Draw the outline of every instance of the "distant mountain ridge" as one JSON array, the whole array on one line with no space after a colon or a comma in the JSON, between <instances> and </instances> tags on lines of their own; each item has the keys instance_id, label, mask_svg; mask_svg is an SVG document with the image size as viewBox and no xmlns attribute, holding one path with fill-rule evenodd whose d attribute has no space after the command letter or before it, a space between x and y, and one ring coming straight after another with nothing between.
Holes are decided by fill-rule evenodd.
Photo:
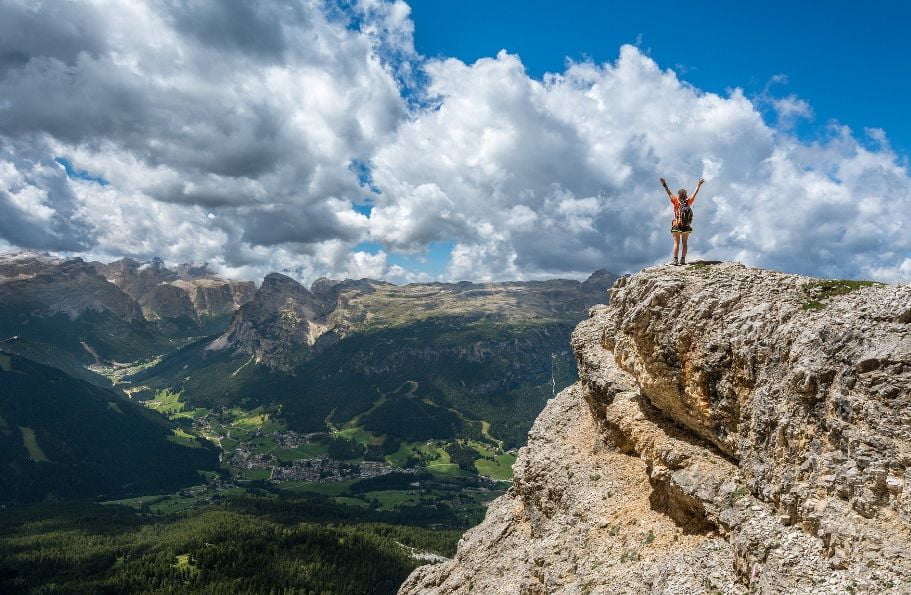
<instances>
[{"instance_id":1,"label":"distant mountain ridge","mask_svg":"<svg viewBox=\"0 0 911 595\"><path fill-rule=\"evenodd\" d=\"M475 283L468 282L397 285L369 279L337 281L320 277L309 290L297 281L280 273L269 273L252 299L238 310L226 332L207 346L207 350L232 350L236 353L252 356L256 362L287 371L320 342L331 344L353 333L372 329L396 327L431 318L483 315L492 322L511 320L547 320L558 321L575 318L604 294L617 277L605 270L598 270L584 282L561 280L533 282Z\"/></svg>"},{"instance_id":2,"label":"distant mountain ridge","mask_svg":"<svg viewBox=\"0 0 911 595\"><path fill-rule=\"evenodd\" d=\"M419 440L422 432L408 427L390 427L380 419L445 419L456 435L481 435L482 422L490 424L492 434L511 444L521 440L531 421L552 393L575 379L573 360L568 348L569 333L593 304L605 301L607 289L618 276L601 269L584 282L565 280L473 284L469 282L397 285L368 279L338 281L319 279L309 288L278 272L268 275L252 299L237 310L227 330L218 337L203 339L164 358L160 363L129 378L134 385L172 391L194 405L208 407L237 405L280 407L283 416L299 431L325 431L339 424L361 424L378 438L391 434L409 440ZM407 381L419 386L415 394L398 390ZM427 438L441 438L426 425Z\"/></svg>"},{"instance_id":3,"label":"distant mountain ridge","mask_svg":"<svg viewBox=\"0 0 911 595\"><path fill-rule=\"evenodd\" d=\"M189 320L198 324L208 319L230 316L237 308L251 299L257 289L253 282L229 280L218 277L205 265L180 264L174 269L167 268L161 259L155 258L145 262L125 258L107 264L92 262L97 271L139 303L146 318L150 320Z\"/></svg>"},{"instance_id":4,"label":"distant mountain ridge","mask_svg":"<svg viewBox=\"0 0 911 595\"><path fill-rule=\"evenodd\" d=\"M63 314L72 320L88 312L108 312L125 321L144 320L142 310L137 303L117 287L98 274L94 265L79 258L59 259L33 253L20 252L0 255L0 295L4 308L19 307L28 312L43 315Z\"/></svg>"},{"instance_id":5,"label":"distant mountain ridge","mask_svg":"<svg viewBox=\"0 0 911 595\"><path fill-rule=\"evenodd\" d=\"M568 347L569 333L592 305L605 301L606 291L618 276L601 269L582 282L570 280L488 283L433 283L398 285L376 280L316 280L309 288L280 272L267 275L261 286L219 278L203 265L166 266L159 258L143 262L126 258L106 264L26 252L0 254L0 339L16 337L8 349L85 379L75 366L98 364L110 373L129 363L145 362L119 387L137 398L149 398L163 388L189 405L204 407L266 407L299 431L318 432L360 428L376 441L440 437L441 427L450 428L453 438L472 436L505 447L522 443L529 425L549 397L576 378L574 361ZM391 419L417 420L435 418L435 424L395 427ZM95 385L106 386L104 379L88 377Z\"/></svg>"},{"instance_id":6,"label":"distant mountain ridge","mask_svg":"<svg viewBox=\"0 0 911 595\"><path fill-rule=\"evenodd\" d=\"M155 356L174 348L173 343L144 317L141 306L131 297L98 273L95 266L78 258L62 259L30 252L0 254L0 338L17 337L64 352L85 364L100 361L128 361Z\"/></svg>"},{"instance_id":7,"label":"distant mountain ridge","mask_svg":"<svg viewBox=\"0 0 911 595\"><path fill-rule=\"evenodd\" d=\"M227 326L235 309L253 297L256 284L222 279L216 276L203 265L180 265L175 269L168 269L158 258L145 263L130 259L122 259L111 263L87 262L80 258L60 258L36 252L20 251L0 254L0 338L19 337L34 342L46 344L76 357L85 363L114 361L127 362L161 355L174 350L187 338L219 333Z\"/></svg>"}]
</instances>

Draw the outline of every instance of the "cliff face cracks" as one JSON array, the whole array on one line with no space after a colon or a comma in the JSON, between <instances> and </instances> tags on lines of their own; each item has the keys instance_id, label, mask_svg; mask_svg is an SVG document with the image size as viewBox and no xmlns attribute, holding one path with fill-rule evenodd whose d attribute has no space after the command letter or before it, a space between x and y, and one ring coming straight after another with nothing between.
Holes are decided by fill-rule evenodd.
<instances>
[{"instance_id":1,"label":"cliff face cracks","mask_svg":"<svg viewBox=\"0 0 911 595\"><path fill-rule=\"evenodd\" d=\"M514 486L490 506L485 522L465 534L453 561L417 569L402 587L402 593L779 593L910 592L911 588L911 406L911 326L908 322L909 286L868 286L814 302L813 279L727 264L651 268L615 283L609 306L596 306L572 336L581 380L552 399L535 424L514 468Z\"/></svg>"}]
</instances>

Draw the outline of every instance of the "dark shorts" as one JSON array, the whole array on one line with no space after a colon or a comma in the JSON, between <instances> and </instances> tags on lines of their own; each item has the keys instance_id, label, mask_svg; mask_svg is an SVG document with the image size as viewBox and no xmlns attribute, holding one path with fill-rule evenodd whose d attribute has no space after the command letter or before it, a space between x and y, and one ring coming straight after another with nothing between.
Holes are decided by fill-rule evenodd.
<instances>
[{"instance_id":1,"label":"dark shorts","mask_svg":"<svg viewBox=\"0 0 911 595\"><path fill-rule=\"evenodd\" d=\"M692 226L680 226L672 225L671 230L671 234L678 233L687 234L692 232Z\"/></svg>"}]
</instances>

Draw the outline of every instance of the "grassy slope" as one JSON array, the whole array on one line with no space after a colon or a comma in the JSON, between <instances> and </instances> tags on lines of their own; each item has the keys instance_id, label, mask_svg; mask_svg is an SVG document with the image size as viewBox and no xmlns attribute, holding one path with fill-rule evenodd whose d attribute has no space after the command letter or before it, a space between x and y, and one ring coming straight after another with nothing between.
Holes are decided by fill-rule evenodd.
<instances>
[{"instance_id":1,"label":"grassy slope","mask_svg":"<svg viewBox=\"0 0 911 595\"><path fill-rule=\"evenodd\" d=\"M62 314L51 316L33 316L17 311L0 309L0 338L18 336L37 343L45 343L69 354L85 364L93 363L94 359L83 346L83 342L94 348L101 357L107 360L125 362L151 357L173 350L177 344L174 340L162 336L153 325L145 321L126 321L106 312L88 312L74 319Z\"/></svg>"},{"instance_id":2,"label":"grassy slope","mask_svg":"<svg viewBox=\"0 0 911 595\"><path fill-rule=\"evenodd\" d=\"M8 353L13 353L40 364L56 368L74 378L85 381L99 387L109 389L114 388L111 380L84 367L83 359L48 343L40 343L21 338L0 341L0 349ZM83 352L83 357L89 354Z\"/></svg>"},{"instance_id":3,"label":"grassy slope","mask_svg":"<svg viewBox=\"0 0 911 595\"><path fill-rule=\"evenodd\" d=\"M327 417L337 427L372 408L381 394L392 395L404 382L413 381L420 386L416 396L399 395L369 414L367 421L383 434L390 428L379 419L385 410L406 410L400 432L403 440L416 440L454 435L474 436L480 434L480 420L490 421L491 433L509 446L521 444L535 416L553 392L551 374L555 372L558 390L573 380L575 373L574 363L567 347L572 324L497 323L461 318L433 318L401 326L352 335L321 350L289 375L250 363L247 356L235 356L227 351L206 351L207 339L186 347L131 379L135 383L182 392L182 398L193 405L209 407L240 405L250 408L278 403L291 428L303 431L325 431Z\"/></svg>"},{"instance_id":4,"label":"grassy slope","mask_svg":"<svg viewBox=\"0 0 911 595\"><path fill-rule=\"evenodd\" d=\"M217 464L217 454L213 446L197 444L192 448L174 442L172 426L166 419L112 392L73 378L56 369L41 365L14 354L3 353L4 366L0 370L0 419L0 467L7 481L0 483L0 501L33 501L53 497L62 498L139 493L172 489L199 481L197 469L213 469Z\"/></svg>"}]
</instances>

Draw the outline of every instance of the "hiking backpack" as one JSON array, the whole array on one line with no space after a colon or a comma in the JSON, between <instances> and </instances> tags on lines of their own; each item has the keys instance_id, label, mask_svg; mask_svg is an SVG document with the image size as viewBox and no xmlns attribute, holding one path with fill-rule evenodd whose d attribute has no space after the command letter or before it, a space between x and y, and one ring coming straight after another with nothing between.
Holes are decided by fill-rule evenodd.
<instances>
[{"instance_id":1,"label":"hiking backpack","mask_svg":"<svg viewBox=\"0 0 911 595\"><path fill-rule=\"evenodd\" d=\"M681 203L678 212L678 217L677 217L679 226L684 227L688 227L691 225L693 218L693 212L687 201Z\"/></svg>"}]
</instances>

